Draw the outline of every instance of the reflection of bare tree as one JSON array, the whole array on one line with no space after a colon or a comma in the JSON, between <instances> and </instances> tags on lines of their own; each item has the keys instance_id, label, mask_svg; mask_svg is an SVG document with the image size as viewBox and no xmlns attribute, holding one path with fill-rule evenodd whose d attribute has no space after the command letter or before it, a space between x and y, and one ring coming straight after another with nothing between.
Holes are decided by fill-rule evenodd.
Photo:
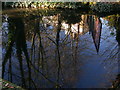
<instances>
[{"instance_id":1,"label":"reflection of bare tree","mask_svg":"<svg viewBox=\"0 0 120 90\"><path fill-rule=\"evenodd\" d=\"M32 39L32 43L31 52L31 61L34 61L35 64L35 60L32 59L33 53L35 58L35 40L36 32L34 31Z\"/></svg>"},{"instance_id":2,"label":"reflection of bare tree","mask_svg":"<svg viewBox=\"0 0 120 90\"><path fill-rule=\"evenodd\" d=\"M50 35L46 33L49 33L43 30L42 31L40 27L40 23L41 23L45 24L44 23L42 20L42 16L40 16L40 17L34 20L34 24L32 25L34 28L32 32L31 31L32 37L28 38L29 39L27 40L32 39L31 47L30 52L31 50L31 59L30 64L32 68L33 66L33 70L34 70L36 74L34 75L40 75L37 77L36 77L35 81L41 81L44 77L45 81L46 81L46 80L50 82L55 85L57 84L53 81L49 79L48 68L47 68L48 66L47 61L48 63L48 59L45 58L47 58L46 56L46 52L45 50L48 46L47 43L49 42L45 42L46 38L46 37L50 40L51 40L49 36ZM58 41L59 44L59 40L57 40L56 39L55 46L57 41ZM41 78L40 74L41 75L43 76ZM50 69L49 73L51 71ZM32 73L31 73L32 75L34 74ZM29 22L31 22L30 20ZM28 25L30 25L29 23ZM47 55L49 55L48 53ZM45 35L46 34L48 35ZM58 34L57 35L58 37ZM44 48L45 46L45 49Z\"/></svg>"},{"instance_id":3,"label":"reflection of bare tree","mask_svg":"<svg viewBox=\"0 0 120 90\"><path fill-rule=\"evenodd\" d=\"M42 69L44 69L45 60L44 59L46 56L42 42L42 40L41 33L39 29L40 21L42 21L42 18L38 18L40 19L36 20L35 25L36 23L35 28L35 29L39 39L39 43L38 50L39 48L38 59L38 68L41 63ZM41 62L40 60L41 57ZM41 55L41 56L40 57L40 55Z\"/></svg>"},{"instance_id":4,"label":"reflection of bare tree","mask_svg":"<svg viewBox=\"0 0 120 90\"><path fill-rule=\"evenodd\" d=\"M58 15L58 24L56 38L56 45L57 55L58 59L57 57L58 61L58 78L57 81L59 85L60 75L61 63L60 55L59 46L60 35L58 34L60 34L61 26L61 17L62 16Z\"/></svg>"},{"instance_id":5,"label":"reflection of bare tree","mask_svg":"<svg viewBox=\"0 0 120 90\"><path fill-rule=\"evenodd\" d=\"M9 34L10 36L8 40L8 44L9 42L7 49L7 51L4 58L3 63L3 70L2 75L3 73L3 77L4 79L5 66L8 60L11 56L12 50L13 52L12 48L14 43L15 43L17 51L16 51L19 62L20 67L21 75L23 78L22 77L23 87L26 87L26 84L24 76L23 62L22 57L22 51L23 51L26 58L27 66L28 66L29 80L29 88L31 85L31 81L30 83L31 77L31 69L29 63L29 58L27 50L26 41L24 30L24 24L22 19L21 18L17 18L13 19L11 17L11 23L10 21L11 25L9 26L10 28L9 27L10 31Z\"/></svg>"},{"instance_id":6,"label":"reflection of bare tree","mask_svg":"<svg viewBox=\"0 0 120 90\"><path fill-rule=\"evenodd\" d=\"M9 70L8 71L10 75L8 76L8 80L10 80L12 83L12 64L11 57L10 55L9 62ZM9 78L10 78L11 79L9 79Z\"/></svg>"},{"instance_id":7,"label":"reflection of bare tree","mask_svg":"<svg viewBox=\"0 0 120 90\"><path fill-rule=\"evenodd\" d=\"M44 31L42 27L41 29L41 23L44 25L42 18L42 16L39 16L39 18L36 18L34 21L34 26L32 27L34 27L32 40L31 51L31 61L33 61L35 67L37 64L38 70L41 70L44 74L46 70L47 73L48 67L47 69L46 55L43 44L42 40L43 42L43 39L41 39L45 36L42 37L42 33L40 32L45 32L45 28ZM37 56L37 60L36 58Z\"/></svg>"}]
</instances>

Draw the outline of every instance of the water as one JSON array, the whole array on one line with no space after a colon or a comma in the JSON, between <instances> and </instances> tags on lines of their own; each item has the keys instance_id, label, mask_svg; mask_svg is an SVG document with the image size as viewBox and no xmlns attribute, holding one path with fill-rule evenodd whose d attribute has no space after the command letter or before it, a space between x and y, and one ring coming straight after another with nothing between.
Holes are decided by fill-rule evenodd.
<instances>
[{"instance_id":1,"label":"water","mask_svg":"<svg viewBox=\"0 0 120 90\"><path fill-rule=\"evenodd\" d=\"M112 86L112 81L115 80L116 76L118 73L118 63L119 59L118 56L119 52L120 34L120 14L115 14L106 16L102 15L103 16L95 15L91 13L72 10L34 10L25 9L27 10L20 9L22 10L13 9L15 10L7 10L3 11L2 36L2 46L3 58L2 77L6 80L10 81L25 88L41 88L58 87L62 87L69 88L67 87L76 88L108 88Z\"/></svg>"}]
</instances>

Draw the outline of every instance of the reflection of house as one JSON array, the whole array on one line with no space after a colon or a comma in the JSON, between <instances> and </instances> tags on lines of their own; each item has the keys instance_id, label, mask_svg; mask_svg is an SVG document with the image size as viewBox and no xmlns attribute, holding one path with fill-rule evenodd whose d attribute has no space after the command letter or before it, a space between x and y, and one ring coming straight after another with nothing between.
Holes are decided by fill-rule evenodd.
<instances>
[{"instance_id":1,"label":"reflection of house","mask_svg":"<svg viewBox=\"0 0 120 90\"><path fill-rule=\"evenodd\" d=\"M93 15L92 16L88 16L89 20L88 18L88 21L89 30L92 34L93 39L97 52L99 51L100 42L101 30L102 26L100 18L97 17Z\"/></svg>"},{"instance_id":2,"label":"reflection of house","mask_svg":"<svg viewBox=\"0 0 120 90\"><path fill-rule=\"evenodd\" d=\"M66 30L65 31L65 34L68 34L69 31L72 35L70 35L74 38L79 35L82 35L88 32L89 31L87 23L87 15L82 15L81 18L82 18L81 22L74 24L68 25L70 24L62 23L62 29Z\"/></svg>"},{"instance_id":3,"label":"reflection of house","mask_svg":"<svg viewBox=\"0 0 120 90\"><path fill-rule=\"evenodd\" d=\"M78 35L82 35L88 32L89 31L87 21L87 15L82 15L81 18L82 19L81 22L74 24L68 24L64 22L62 22L62 24L61 29L64 30L65 30L65 34L70 34L72 37L73 38L77 37ZM44 16L43 19L45 28L47 23L48 24L54 27L54 29L56 29L58 21L57 16Z\"/></svg>"}]
</instances>

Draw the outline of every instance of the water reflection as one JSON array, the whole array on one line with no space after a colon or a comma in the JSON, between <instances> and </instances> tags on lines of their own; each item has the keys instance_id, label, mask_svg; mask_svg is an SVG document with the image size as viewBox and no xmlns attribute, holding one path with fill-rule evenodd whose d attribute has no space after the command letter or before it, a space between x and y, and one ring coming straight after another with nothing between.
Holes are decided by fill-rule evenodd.
<instances>
[{"instance_id":1,"label":"water reflection","mask_svg":"<svg viewBox=\"0 0 120 90\"><path fill-rule=\"evenodd\" d=\"M26 17L13 17L9 16L8 21L3 21L3 52L3 61L2 66L3 64L2 73L2 78L3 78L19 85L20 85L25 88L34 88L57 87L82 87L85 85L81 86L83 82L87 79L92 81L91 79L96 82L97 77L93 80L94 75L90 80L88 74L92 73L96 73L96 75L101 76L105 73L107 75L102 65L100 65L100 58L102 62L105 59L100 52L100 56L96 54L96 51L99 52L101 34L101 30L108 32L110 31L108 30L109 31L103 29L101 19L104 20L103 19L94 15L88 15L86 14L84 15L80 13L74 13L70 10L67 11L62 11L58 13L52 14L52 15L40 13L40 12L33 16L34 15L29 15ZM118 31L119 24L118 22L116 27L116 39L119 44L119 29ZM98 68L99 65L101 67L100 71L96 72L92 71L93 67L94 68ZM103 82L98 80L97 84L94 84L100 87L100 84ZM103 38L105 39L105 35L103 35L101 42L104 41L103 42L103 46L105 42ZM88 87L89 86L93 87L93 83L89 83ZM102 77L101 81L102 80L107 79ZM103 55L106 55L110 53L111 52L106 52L108 53ZM119 23L119 18L118 17L118 21ZM80 78L83 77L83 80ZM95 43L95 48L94 46Z\"/></svg>"},{"instance_id":2,"label":"water reflection","mask_svg":"<svg viewBox=\"0 0 120 90\"><path fill-rule=\"evenodd\" d=\"M12 72L11 68L12 70L11 62L12 64L11 59L14 45L16 49L16 52L15 52L18 59L19 63L20 70L23 84L21 85L24 87L26 87L26 85L23 68L23 62L22 53L24 53L26 59L28 70L29 75L29 79L30 80L31 80L31 69L29 64L30 62L27 50L26 39L24 31L24 24L22 19L21 18L17 18L13 19L15 18L10 18L9 23L9 30L10 30L8 34L8 40L6 49L6 53L4 57L3 64L2 63L3 67L2 76L4 79L5 66L9 59L9 67L10 79L12 82L12 77L11 72L12 74L11 70ZM30 87L30 82L31 81L29 81L29 85Z\"/></svg>"},{"instance_id":3,"label":"water reflection","mask_svg":"<svg viewBox=\"0 0 120 90\"><path fill-rule=\"evenodd\" d=\"M120 17L118 17L115 25L116 31L116 39L120 47L120 22L119 24L120 20Z\"/></svg>"},{"instance_id":4,"label":"water reflection","mask_svg":"<svg viewBox=\"0 0 120 90\"><path fill-rule=\"evenodd\" d=\"M120 73L119 69L120 63L119 64L120 59L120 22L119 24L120 20L120 17L117 17L117 20L115 25L116 31L116 39L118 43L119 47L118 52L118 76Z\"/></svg>"},{"instance_id":5,"label":"water reflection","mask_svg":"<svg viewBox=\"0 0 120 90\"><path fill-rule=\"evenodd\" d=\"M94 41L97 52L99 51L100 39L101 34L101 30L102 26L100 18L98 18L95 16L88 16L88 20L89 30L92 34L93 40Z\"/></svg>"}]
</instances>

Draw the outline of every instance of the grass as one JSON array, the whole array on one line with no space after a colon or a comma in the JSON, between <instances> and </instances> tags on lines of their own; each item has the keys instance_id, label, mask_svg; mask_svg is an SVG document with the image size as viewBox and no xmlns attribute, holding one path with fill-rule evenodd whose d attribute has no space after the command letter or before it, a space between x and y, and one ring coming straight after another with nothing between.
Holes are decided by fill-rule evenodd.
<instances>
[{"instance_id":1,"label":"grass","mask_svg":"<svg viewBox=\"0 0 120 90\"><path fill-rule=\"evenodd\" d=\"M0 86L3 86L1 87L0 88L6 89L10 90L8 89L15 89L26 90L24 89L23 88L12 83L8 81L4 80L0 78Z\"/></svg>"}]
</instances>

